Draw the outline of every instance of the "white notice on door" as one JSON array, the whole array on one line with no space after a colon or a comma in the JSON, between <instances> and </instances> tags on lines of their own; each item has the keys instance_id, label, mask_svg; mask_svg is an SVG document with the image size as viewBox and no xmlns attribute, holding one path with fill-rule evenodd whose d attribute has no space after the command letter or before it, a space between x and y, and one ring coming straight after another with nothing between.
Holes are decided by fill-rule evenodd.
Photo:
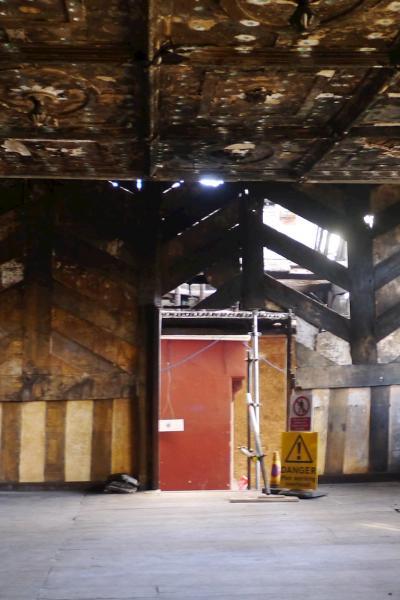
<instances>
[{"instance_id":1,"label":"white notice on door","mask_svg":"<svg viewBox=\"0 0 400 600\"><path fill-rule=\"evenodd\" d=\"M159 422L159 432L175 432L184 431L184 419L160 419Z\"/></svg>"}]
</instances>

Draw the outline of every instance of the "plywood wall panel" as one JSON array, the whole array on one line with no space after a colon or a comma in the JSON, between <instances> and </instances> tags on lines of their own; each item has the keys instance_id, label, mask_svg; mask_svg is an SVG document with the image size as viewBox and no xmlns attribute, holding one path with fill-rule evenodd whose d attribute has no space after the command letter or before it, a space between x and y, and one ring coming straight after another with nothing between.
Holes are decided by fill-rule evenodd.
<instances>
[{"instance_id":1,"label":"plywood wall panel","mask_svg":"<svg viewBox=\"0 0 400 600\"><path fill-rule=\"evenodd\" d=\"M112 435L112 444L111 469L113 473L123 472L128 473L132 473L132 459L133 443L132 436L133 432L131 399L114 399L113 404Z\"/></svg>"},{"instance_id":2,"label":"plywood wall panel","mask_svg":"<svg viewBox=\"0 0 400 600\"><path fill-rule=\"evenodd\" d=\"M66 402L62 401L56 402L48 402L46 405L46 453L45 476L45 480L49 482L55 481L60 482L64 480L65 443L65 426Z\"/></svg>"},{"instance_id":3,"label":"plywood wall panel","mask_svg":"<svg viewBox=\"0 0 400 600\"><path fill-rule=\"evenodd\" d=\"M327 450L328 422L330 395L330 389L315 389L312 391L313 407L313 431L319 432L318 461L318 473L323 475L325 468L326 456Z\"/></svg>"},{"instance_id":4,"label":"plywood wall panel","mask_svg":"<svg viewBox=\"0 0 400 600\"><path fill-rule=\"evenodd\" d=\"M46 439L46 403L41 401L35 402L24 403L21 408L21 447L19 463L19 482L43 482L44 478Z\"/></svg>"},{"instance_id":5,"label":"plywood wall panel","mask_svg":"<svg viewBox=\"0 0 400 600\"><path fill-rule=\"evenodd\" d=\"M347 411L348 389L336 389L331 391L329 410L328 423L327 448L326 457L325 474L341 474L343 471L344 455L346 436L346 427Z\"/></svg>"},{"instance_id":6,"label":"plywood wall panel","mask_svg":"<svg viewBox=\"0 0 400 600\"><path fill-rule=\"evenodd\" d=\"M4 403L2 409L2 432L1 441L0 464L0 481L13 482L17 482L19 478L20 439L21 425L21 404L12 402L13 403Z\"/></svg>"},{"instance_id":7,"label":"plywood wall panel","mask_svg":"<svg viewBox=\"0 0 400 600\"><path fill-rule=\"evenodd\" d=\"M92 454L93 407L93 401L68 401L66 407L65 444L65 481L69 482L86 481L90 480Z\"/></svg>"},{"instance_id":8,"label":"plywood wall panel","mask_svg":"<svg viewBox=\"0 0 400 600\"><path fill-rule=\"evenodd\" d=\"M97 481L104 480L111 472L111 454L112 442L113 400L101 400L95 402L94 406L93 421L92 454L91 477L92 481Z\"/></svg>"},{"instance_id":9,"label":"plywood wall panel","mask_svg":"<svg viewBox=\"0 0 400 600\"><path fill-rule=\"evenodd\" d=\"M368 472L369 460L369 440L370 418L370 388L348 388L346 423L346 433L344 457L343 470L343 474L351 474L364 473Z\"/></svg>"}]
</instances>

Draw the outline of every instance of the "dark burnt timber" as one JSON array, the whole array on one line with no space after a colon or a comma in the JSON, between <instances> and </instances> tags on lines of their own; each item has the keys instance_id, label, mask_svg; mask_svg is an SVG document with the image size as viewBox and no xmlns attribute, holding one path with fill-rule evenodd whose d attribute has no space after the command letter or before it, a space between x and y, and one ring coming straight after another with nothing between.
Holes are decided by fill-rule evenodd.
<instances>
[{"instance_id":1,"label":"dark burnt timber","mask_svg":"<svg viewBox=\"0 0 400 600\"><path fill-rule=\"evenodd\" d=\"M311 198L305 193L291 184L283 183L275 183L269 182L263 183L253 182L248 186L253 197L258 197L269 200L282 206L302 217L333 233L337 233L346 239L351 235L353 230L352 217L346 219L338 212ZM323 195L324 186L320 186L318 192Z\"/></svg>"},{"instance_id":2,"label":"dark burnt timber","mask_svg":"<svg viewBox=\"0 0 400 600\"><path fill-rule=\"evenodd\" d=\"M238 275L229 280L223 284L211 295L196 305L196 310L207 309L224 309L232 307L240 300L242 285L242 277L239 273Z\"/></svg>"},{"instance_id":3,"label":"dark burnt timber","mask_svg":"<svg viewBox=\"0 0 400 600\"><path fill-rule=\"evenodd\" d=\"M348 238L348 267L351 283L350 303L351 321L351 331L350 344L353 364L368 364L377 362L377 350L375 332L375 293L372 238L366 225L364 231L353 231L353 235ZM349 212L363 224L363 218L369 211L369 204L356 198Z\"/></svg>"},{"instance_id":4,"label":"dark burnt timber","mask_svg":"<svg viewBox=\"0 0 400 600\"><path fill-rule=\"evenodd\" d=\"M264 224L261 229L263 242L265 246L295 263L323 278L338 285L346 290L350 289L350 281L347 269L338 263L327 258L323 255L300 243Z\"/></svg>"},{"instance_id":5,"label":"dark burnt timber","mask_svg":"<svg viewBox=\"0 0 400 600\"><path fill-rule=\"evenodd\" d=\"M340 140L345 136L358 119L363 115L385 84L389 82L394 73L394 69L382 69L377 72L372 69L367 75L358 94L356 94L328 124L329 129L333 132L331 139L317 143L309 154L304 156L295 166L295 172L301 178L306 177L312 170L335 146L340 144Z\"/></svg>"},{"instance_id":6,"label":"dark burnt timber","mask_svg":"<svg viewBox=\"0 0 400 600\"><path fill-rule=\"evenodd\" d=\"M240 221L240 235L242 254L242 271L241 308L244 310L263 309L264 305L264 256L263 243L260 230L263 216L263 202L259 200L254 202L252 198L244 192L239 199Z\"/></svg>"},{"instance_id":7,"label":"dark burnt timber","mask_svg":"<svg viewBox=\"0 0 400 600\"><path fill-rule=\"evenodd\" d=\"M382 287L400 275L400 251L397 251L390 256L379 263L375 267L374 279L375 283L375 288L376 290Z\"/></svg>"},{"instance_id":8,"label":"dark burnt timber","mask_svg":"<svg viewBox=\"0 0 400 600\"><path fill-rule=\"evenodd\" d=\"M398 364L392 364L365 365L331 365L322 367L301 367L296 370L296 383L304 389L316 388L321 389L349 388L358 387L380 387L400 384L400 372Z\"/></svg>"},{"instance_id":9,"label":"dark burnt timber","mask_svg":"<svg viewBox=\"0 0 400 600\"><path fill-rule=\"evenodd\" d=\"M393 332L400 326L400 302L394 306L388 309L382 314L377 318L376 327L376 333L377 341L380 341Z\"/></svg>"},{"instance_id":10,"label":"dark burnt timber","mask_svg":"<svg viewBox=\"0 0 400 600\"><path fill-rule=\"evenodd\" d=\"M284 285L268 275L264 275L264 290L265 298L270 300L286 309L291 309L296 314L319 329L325 329L345 340L349 341L350 337L350 324L349 320L318 302L297 291L290 288Z\"/></svg>"},{"instance_id":11,"label":"dark burnt timber","mask_svg":"<svg viewBox=\"0 0 400 600\"><path fill-rule=\"evenodd\" d=\"M378 50L368 53L334 50L328 50L299 53L295 50L287 50L272 48L252 52L250 55L244 53L235 55L230 48L206 47L193 48L188 51L178 46L173 49L174 54L180 59L182 65L189 65L197 67L207 67L212 64L219 69L235 67L250 69L256 67L261 64L271 66L289 66L301 69L330 68L343 68L356 69L360 67L387 67L394 66L400 62L395 53L383 53ZM163 60L164 64L168 64L168 53Z\"/></svg>"}]
</instances>

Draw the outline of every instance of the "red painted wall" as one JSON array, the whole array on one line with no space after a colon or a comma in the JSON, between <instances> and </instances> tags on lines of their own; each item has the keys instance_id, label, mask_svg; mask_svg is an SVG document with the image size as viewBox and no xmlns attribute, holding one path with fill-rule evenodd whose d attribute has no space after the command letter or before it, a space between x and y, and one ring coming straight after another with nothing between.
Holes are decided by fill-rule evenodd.
<instances>
[{"instance_id":1,"label":"red painted wall","mask_svg":"<svg viewBox=\"0 0 400 600\"><path fill-rule=\"evenodd\" d=\"M184 432L159 432L160 468L160 489L165 490L213 490L230 488L232 379L242 379L246 376L245 347L241 341L185 340L162 340L161 351L161 384L160 419L184 419Z\"/></svg>"}]
</instances>

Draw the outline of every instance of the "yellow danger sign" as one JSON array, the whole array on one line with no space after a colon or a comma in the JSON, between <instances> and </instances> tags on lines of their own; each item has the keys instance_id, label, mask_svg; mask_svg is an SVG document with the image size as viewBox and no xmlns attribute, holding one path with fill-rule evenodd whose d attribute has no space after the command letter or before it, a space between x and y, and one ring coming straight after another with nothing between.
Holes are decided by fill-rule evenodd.
<instances>
[{"instance_id":1,"label":"yellow danger sign","mask_svg":"<svg viewBox=\"0 0 400 600\"><path fill-rule=\"evenodd\" d=\"M318 433L294 432L286 432L282 434L282 454L281 487L296 490L316 489L318 484L317 464L318 442Z\"/></svg>"}]
</instances>

